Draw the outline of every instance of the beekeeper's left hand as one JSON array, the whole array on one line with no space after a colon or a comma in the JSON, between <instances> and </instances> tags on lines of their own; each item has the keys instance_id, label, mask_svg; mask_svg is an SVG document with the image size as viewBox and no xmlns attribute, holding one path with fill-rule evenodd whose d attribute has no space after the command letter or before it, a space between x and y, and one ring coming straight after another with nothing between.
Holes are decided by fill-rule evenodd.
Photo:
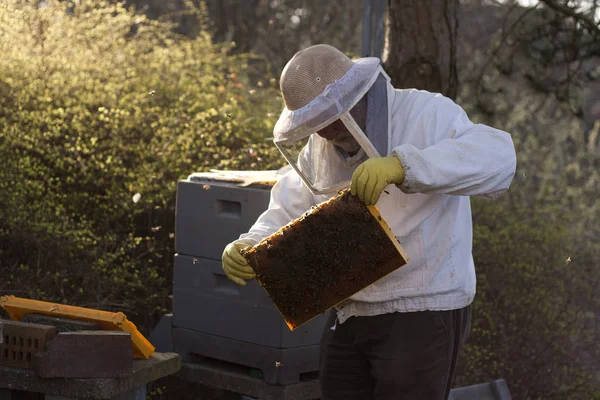
<instances>
[{"instance_id":1,"label":"beekeeper's left hand","mask_svg":"<svg viewBox=\"0 0 600 400\"><path fill-rule=\"evenodd\" d=\"M359 166L353 174L352 178L351 193L354 195L358 195L359 199L367 205L375 205L385 187L391 184L401 184L404 179L404 170L400 161L395 155L389 157L371 158Z\"/></svg>"}]
</instances>

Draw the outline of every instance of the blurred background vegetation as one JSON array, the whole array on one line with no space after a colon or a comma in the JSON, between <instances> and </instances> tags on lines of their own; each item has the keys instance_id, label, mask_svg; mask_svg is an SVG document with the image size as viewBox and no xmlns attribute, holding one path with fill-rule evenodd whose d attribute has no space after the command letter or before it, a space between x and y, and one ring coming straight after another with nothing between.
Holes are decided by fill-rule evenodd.
<instances>
[{"instance_id":1,"label":"blurred background vegetation","mask_svg":"<svg viewBox=\"0 0 600 400\"><path fill-rule=\"evenodd\" d=\"M313 0L206 0L62 1L4 0L0 3L0 206L0 293L125 312L146 335L170 307L176 181L192 173L211 169L277 169L285 164L270 140L271 130L283 105L278 93L278 78L283 65L296 51L315 43L331 43L352 56L361 56L362 1L324 2ZM553 2L472 1L461 1L458 14L457 63L460 86L456 100L473 119L511 132L517 149L519 167L510 191L495 202L473 200L478 285L471 336L460 360L457 387L500 378L506 379L515 399L600 399L600 227L600 143L599 29L576 17L597 21L594 1L584 10L572 1L557 4L580 13L570 17Z\"/></svg>"}]
</instances>

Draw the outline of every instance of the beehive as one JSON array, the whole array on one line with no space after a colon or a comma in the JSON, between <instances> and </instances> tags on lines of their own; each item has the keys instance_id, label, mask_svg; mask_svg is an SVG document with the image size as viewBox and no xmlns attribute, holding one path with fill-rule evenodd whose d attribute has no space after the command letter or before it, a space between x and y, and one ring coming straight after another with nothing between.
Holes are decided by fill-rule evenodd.
<instances>
[{"instance_id":1,"label":"beehive","mask_svg":"<svg viewBox=\"0 0 600 400\"><path fill-rule=\"evenodd\" d=\"M367 207L355 196L346 190L329 200L313 208L258 244L243 253L256 274L259 283L273 301L290 329L294 329L336 305L407 263L408 258L401 246L375 207Z\"/></svg>"}]
</instances>

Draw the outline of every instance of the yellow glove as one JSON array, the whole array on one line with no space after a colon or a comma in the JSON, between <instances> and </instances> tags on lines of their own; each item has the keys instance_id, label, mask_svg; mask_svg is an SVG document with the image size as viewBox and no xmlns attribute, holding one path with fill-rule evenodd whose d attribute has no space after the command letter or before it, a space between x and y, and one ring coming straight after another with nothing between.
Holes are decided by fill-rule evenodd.
<instances>
[{"instance_id":1,"label":"yellow glove","mask_svg":"<svg viewBox=\"0 0 600 400\"><path fill-rule=\"evenodd\" d=\"M351 191L352 195L358 195L359 199L367 205L372 205L376 204L384 188L390 184L401 184L404 179L404 170L398 157L394 156L389 157L375 158L369 159L359 166L353 174L352 178Z\"/></svg>"},{"instance_id":2,"label":"yellow glove","mask_svg":"<svg viewBox=\"0 0 600 400\"><path fill-rule=\"evenodd\" d=\"M227 245L222 256L222 266L225 273L228 278L240 286L246 286L246 280L248 280L255 278L255 273L246 260L241 254L241 250L251 247L247 244L239 242L234 242Z\"/></svg>"}]
</instances>

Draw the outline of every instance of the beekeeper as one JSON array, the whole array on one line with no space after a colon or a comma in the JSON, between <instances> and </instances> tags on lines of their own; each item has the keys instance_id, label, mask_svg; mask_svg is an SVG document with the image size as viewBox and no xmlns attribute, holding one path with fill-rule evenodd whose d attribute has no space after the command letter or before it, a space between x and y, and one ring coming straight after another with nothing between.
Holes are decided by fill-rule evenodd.
<instances>
[{"instance_id":1,"label":"beekeeper","mask_svg":"<svg viewBox=\"0 0 600 400\"><path fill-rule=\"evenodd\" d=\"M255 276L239 251L257 243L304 213L312 206L331 198L342 188L348 188L369 206L375 204L410 258L408 264L356 294L335 308L322 337L320 377L323 399L363 400L374 399L446 399L451 388L458 351L470 330L470 306L475 296L476 280L472 248L472 228L470 195L494 199L508 189L516 170L516 157L511 135L500 130L471 122L461 107L442 95L414 89L395 90L377 58L361 58L353 61L333 46L315 45L297 53L284 68L279 82L285 107L274 128L274 142L292 167L273 187L269 206L248 232L226 247L223 256L223 269L229 278L241 286Z\"/></svg>"}]
</instances>

